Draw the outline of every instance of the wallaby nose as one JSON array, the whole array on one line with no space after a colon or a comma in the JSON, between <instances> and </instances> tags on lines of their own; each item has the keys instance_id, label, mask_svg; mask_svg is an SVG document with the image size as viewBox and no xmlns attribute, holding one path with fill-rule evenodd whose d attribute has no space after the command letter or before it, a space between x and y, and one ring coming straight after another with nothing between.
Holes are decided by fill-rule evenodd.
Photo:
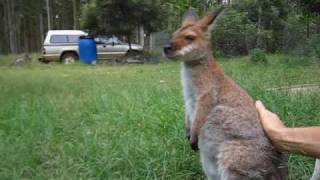
<instances>
[{"instance_id":1,"label":"wallaby nose","mask_svg":"<svg viewBox=\"0 0 320 180\"><path fill-rule=\"evenodd\" d=\"M174 48L173 49L173 44L171 43L166 44L163 48L164 48L164 52L165 54L169 54L173 52Z\"/></svg>"}]
</instances>

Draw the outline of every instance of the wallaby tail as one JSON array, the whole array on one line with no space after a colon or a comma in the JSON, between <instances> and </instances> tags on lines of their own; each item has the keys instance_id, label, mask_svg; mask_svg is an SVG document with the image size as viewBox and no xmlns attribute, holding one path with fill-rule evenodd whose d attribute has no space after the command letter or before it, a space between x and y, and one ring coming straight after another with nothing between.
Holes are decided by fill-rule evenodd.
<instances>
[{"instance_id":1,"label":"wallaby tail","mask_svg":"<svg viewBox=\"0 0 320 180\"><path fill-rule=\"evenodd\" d=\"M320 180L320 159L317 159L315 165L314 171L311 179L309 180Z\"/></svg>"}]
</instances>

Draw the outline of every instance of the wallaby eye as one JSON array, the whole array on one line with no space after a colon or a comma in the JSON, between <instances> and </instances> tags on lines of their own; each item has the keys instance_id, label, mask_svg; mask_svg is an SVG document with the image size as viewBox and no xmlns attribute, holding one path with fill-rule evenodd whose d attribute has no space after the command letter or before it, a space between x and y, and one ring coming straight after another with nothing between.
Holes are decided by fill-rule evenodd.
<instances>
[{"instance_id":1,"label":"wallaby eye","mask_svg":"<svg viewBox=\"0 0 320 180\"><path fill-rule=\"evenodd\" d=\"M195 37L191 35L187 35L186 37L185 35L185 39L189 41L194 41L195 39Z\"/></svg>"}]
</instances>

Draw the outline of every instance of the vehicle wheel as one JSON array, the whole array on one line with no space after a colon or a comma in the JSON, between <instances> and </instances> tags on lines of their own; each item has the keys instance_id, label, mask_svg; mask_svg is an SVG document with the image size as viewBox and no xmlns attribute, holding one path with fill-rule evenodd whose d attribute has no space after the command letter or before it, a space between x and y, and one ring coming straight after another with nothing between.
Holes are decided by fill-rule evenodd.
<instances>
[{"instance_id":1,"label":"vehicle wheel","mask_svg":"<svg viewBox=\"0 0 320 180\"><path fill-rule=\"evenodd\" d=\"M76 60L78 60L78 56L76 54L72 53L66 53L62 56L61 61L63 64L71 64L75 63Z\"/></svg>"}]
</instances>

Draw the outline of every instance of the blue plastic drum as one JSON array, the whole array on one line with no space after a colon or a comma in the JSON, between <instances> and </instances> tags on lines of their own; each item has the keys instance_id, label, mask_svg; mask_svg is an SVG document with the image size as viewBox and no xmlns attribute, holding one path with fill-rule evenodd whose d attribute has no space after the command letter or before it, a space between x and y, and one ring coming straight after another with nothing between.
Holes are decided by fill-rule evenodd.
<instances>
[{"instance_id":1,"label":"blue plastic drum","mask_svg":"<svg viewBox=\"0 0 320 180\"><path fill-rule=\"evenodd\" d=\"M97 56L97 50L96 43L93 37L91 36L82 36L80 37L79 46L79 50L80 60L85 63L88 64L92 64L96 62Z\"/></svg>"}]
</instances>

